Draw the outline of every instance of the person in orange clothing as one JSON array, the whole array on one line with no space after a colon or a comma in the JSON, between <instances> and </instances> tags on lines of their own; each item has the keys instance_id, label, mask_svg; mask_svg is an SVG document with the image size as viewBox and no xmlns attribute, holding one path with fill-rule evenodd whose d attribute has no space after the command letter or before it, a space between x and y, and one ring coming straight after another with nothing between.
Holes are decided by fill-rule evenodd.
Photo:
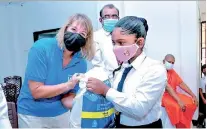
<instances>
[{"instance_id":1,"label":"person in orange clothing","mask_svg":"<svg viewBox=\"0 0 207 129\"><path fill-rule=\"evenodd\" d=\"M175 57L171 54L167 54L169 55L166 55L164 60L163 61L167 71L168 82L166 88L166 90L163 96L162 101L162 106L165 107L166 111L171 122L173 126L174 126L177 128L190 128L191 126L191 124L192 118L197 107L198 103L197 99L193 92L190 89L183 81L179 76L173 69L173 66L175 62ZM187 96L188 95L181 94L176 91L177 86L178 86L183 90L188 93L191 97Z\"/></svg>"}]
</instances>

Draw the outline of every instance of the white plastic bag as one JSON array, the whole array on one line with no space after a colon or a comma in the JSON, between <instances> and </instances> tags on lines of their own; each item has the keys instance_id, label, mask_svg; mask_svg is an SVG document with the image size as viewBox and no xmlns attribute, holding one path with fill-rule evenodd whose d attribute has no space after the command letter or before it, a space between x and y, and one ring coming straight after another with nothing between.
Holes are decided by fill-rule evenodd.
<instances>
[{"instance_id":1,"label":"white plastic bag","mask_svg":"<svg viewBox=\"0 0 207 129\"><path fill-rule=\"evenodd\" d=\"M77 94L75 98L74 97L73 107L71 111L70 120L70 127L73 128L107 128L112 125L114 124L114 117L115 117L113 104L107 100L104 96L98 95L86 90L86 86L87 78L91 77L96 78L102 81L107 85L110 87L111 85L108 75L103 69L99 68L94 68L85 74L86 77L81 80L79 84L80 89Z\"/></svg>"}]
</instances>

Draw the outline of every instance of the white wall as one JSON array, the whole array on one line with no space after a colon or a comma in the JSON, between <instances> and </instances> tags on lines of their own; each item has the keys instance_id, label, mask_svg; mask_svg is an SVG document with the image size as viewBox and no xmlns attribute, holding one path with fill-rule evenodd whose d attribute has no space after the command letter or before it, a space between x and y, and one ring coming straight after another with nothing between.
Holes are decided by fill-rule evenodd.
<instances>
[{"instance_id":1,"label":"white wall","mask_svg":"<svg viewBox=\"0 0 207 129\"><path fill-rule=\"evenodd\" d=\"M28 52L29 48L33 45L33 32L47 29L51 29L61 27L65 23L69 16L75 13L82 13L87 14L92 21L95 29L97 28L97 19L96 15L97 9L96 2L94 1L88 2L90 1L76 1L78 2L71 1L65 2L67 1L53 2L36 2L24 2L22 7L20 2L15 2L15 4L7 5L8 2L2 3L0 5L0 14L1 18L0 23L0 60L1 58L0 67L0 83L5 76L14 75L19 75L24 77L24 73L26 65Z\"/></svg>"},{"instance_id":2,"label":"white wall","mask_svg":"<svg viewBox=\"0 0 207 129\"><path fill-rule=\"evenodd\" d=\"M181 60L180 71L182 79L184 80L191 89L197 96L199 99L198 95L199 96L198 92L200 81L199 83L200 77L200 53L199 46L200 48L199 35L199 31L200 33L199 26L200 24L198 18L198 13L196 3L195 1L188 2L186 1L184 2L180 2L180 31L181 29L180 42L181 46L180 51ZM194 116L194 119L196 119L198 115L198 110L197 110Z\"/></svg>"}]
</instances>

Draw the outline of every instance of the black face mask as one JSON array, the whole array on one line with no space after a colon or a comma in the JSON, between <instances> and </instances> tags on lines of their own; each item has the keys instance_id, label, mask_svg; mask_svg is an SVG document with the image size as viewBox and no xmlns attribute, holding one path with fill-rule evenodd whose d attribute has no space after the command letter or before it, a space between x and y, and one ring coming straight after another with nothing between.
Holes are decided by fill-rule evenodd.
<instances>
[{"instance_id":1,"label":"black face mask","mask_svg":"<svg viewBox=\"0 0 207 129\"><path fill-rule=\"evenodd\" d=\"M81 47L83 47L86 43L86 39L79 34L77 33L70 32L66 32L64 35L64 40L65 46L67 49L67 50L75 52L73 53L80 51Z\"/></svg>"}]
</instances>

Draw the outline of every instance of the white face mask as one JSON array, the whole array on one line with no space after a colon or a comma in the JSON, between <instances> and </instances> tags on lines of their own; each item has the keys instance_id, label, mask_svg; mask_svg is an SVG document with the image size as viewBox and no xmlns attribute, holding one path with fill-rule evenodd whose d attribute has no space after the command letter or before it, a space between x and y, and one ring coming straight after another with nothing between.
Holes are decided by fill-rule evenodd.
<instances>
[{"instance_id":1,"label":"white face mask","mask_svg":"<svg viewBox=\"0 0 207 129\"><path fill-rule=\"evenodd\" d=\"M174 64L170 63L169 62L165 60L165 66L167 70L169 70L173 69Z\"/></svg>"}]
</instances>

